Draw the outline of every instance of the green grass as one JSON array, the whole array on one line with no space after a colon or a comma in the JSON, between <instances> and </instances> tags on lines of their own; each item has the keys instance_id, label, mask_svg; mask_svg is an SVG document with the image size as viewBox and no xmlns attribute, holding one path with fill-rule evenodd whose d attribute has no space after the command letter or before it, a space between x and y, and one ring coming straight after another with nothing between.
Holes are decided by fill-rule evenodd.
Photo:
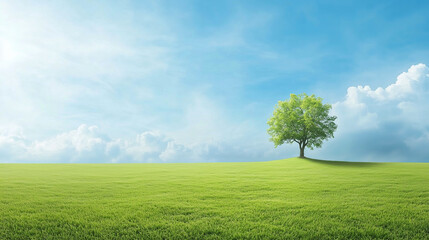
<instances>
[{"instance_id":1,"label":"green grass","mask_svg":"<svg viewBox=\"0 0 429 240\"><path fill-rule=\"evenodd\" d=\"M278 161L245 163L149 164L0 164L0 239L196 239L295 239L299 238L314 239L429 239L429 163L360 163L330 162L293 158Z\"/></svg>"}]
</instances>

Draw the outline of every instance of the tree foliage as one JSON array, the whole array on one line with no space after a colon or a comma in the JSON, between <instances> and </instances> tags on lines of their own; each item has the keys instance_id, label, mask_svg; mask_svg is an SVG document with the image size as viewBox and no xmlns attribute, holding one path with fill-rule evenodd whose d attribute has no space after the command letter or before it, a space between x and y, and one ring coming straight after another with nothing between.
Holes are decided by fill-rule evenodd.
<instances>
[{"instance_id":1,"label":"tree foliage","mask_svg":"<svg viewBox=\"0 0 429 240\"><path fill-rule=\"evenodd\" d=\"M335 123L337 116L330 116L329 112L331 108L331 104L322 104L322 98L313 95L309 96L304 93L299 95L291 94L290 99L283 101L279 101L274 110L273 115L267 122L269 126L268 133L271 137L270 139L276 147L285 143L298 143L300 150L300 157L304 157L304 150L306 147L313 149L316 147L321 147L323 140L334 137L333 134L337 127Z\"/></svg>"}]
</instances>

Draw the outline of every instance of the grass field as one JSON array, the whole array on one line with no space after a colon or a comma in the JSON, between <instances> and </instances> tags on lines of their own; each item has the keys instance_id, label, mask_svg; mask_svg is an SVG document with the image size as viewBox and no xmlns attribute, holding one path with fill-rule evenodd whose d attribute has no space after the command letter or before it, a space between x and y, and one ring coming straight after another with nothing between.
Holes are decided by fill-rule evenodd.
<instances>
[{"instance_id":1,"label":"grass field","mask_svg":"<svg viewBox=\"0 0 429 240\"><path fill-rule=\"evenodd\" d=\"M244 163L150 164L0 164L0 239L129 239L294 239L298 238L321 239L353 239L357 238L376 239L429 239L429 163L362 163L328 162L293 158L279 161Z\"/></svg>"}]
</instances>

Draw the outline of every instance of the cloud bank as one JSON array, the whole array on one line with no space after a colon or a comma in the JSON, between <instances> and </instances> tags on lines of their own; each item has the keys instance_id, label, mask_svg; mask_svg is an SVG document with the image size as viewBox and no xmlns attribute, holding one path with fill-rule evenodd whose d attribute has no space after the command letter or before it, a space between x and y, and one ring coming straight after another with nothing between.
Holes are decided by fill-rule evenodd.
<instances>
[{"instance_id":1,"label":"cloud bank","mask_svg":"<svg viewBox=\"0 0 429 240\"><path fill-rule=\"evenodd\" d=\"M251 161L262 160L264 157L256 152L251 152L244 148L232 147L223 142L192 144L187 145L179 143L175 140L157 131L149 131L139 134L133 139L112 139L100 131L97 126L90 126L83 124L76 129L45 140L31 141L25 136L19 127L4 129L0 132L0 162L8 163L21 162L32 162L51 163L55 162L76 163L120 163L125 162L129 163L180 162L194 162Z\"/></svg>"},{"instance_id":2,"label":"cloud bank","mask_svg":"<svg viewBox=\"0 0 429 240\"><path fill-rule=\"evenodd\" d=\"M423 63L411 66L407 72L400 73L395 82L384 88L380 87L373 89L369 86L353 86L348 88L345 100L333 104L333 113L338 116L338 130L336 134L336 139L326 144L326 149L320 150L320 154L326 157L333 156L338 159L346 159L360 161L429 161L429 122L427 118L429 114L429 68Z\"/></svg>"}]
</instances>

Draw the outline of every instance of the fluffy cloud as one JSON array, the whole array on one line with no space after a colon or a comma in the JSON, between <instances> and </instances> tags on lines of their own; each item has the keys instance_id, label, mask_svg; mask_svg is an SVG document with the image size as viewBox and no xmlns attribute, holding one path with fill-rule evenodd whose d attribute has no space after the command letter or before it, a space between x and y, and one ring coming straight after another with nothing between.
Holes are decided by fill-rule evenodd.
<instances>
[{"instance_id":1,"label":"fluffy cloud","mask_svg":"<svg viewBox=\"0 0 429 240\"><path fill-rule=\"evenodd\" d=\"M35 141L27 148L29 155L36 159L47 160L64 159L70 162L88 161L95 162L100 161L101 158L105 156L106 147L109 141L109 139L100 134L98 127L94 126L81 125L75 130L61 134L53 138L42 141Z\"/></svg>"},{"instance_id":2,"label":"fluffy cloud","mask_svg":"<svg viewBox=\"0 0 429 240\"><path fill-rule=\"evenodd\" d=\"M17 159L21 158L23 153L26 152L28 141L25 137L22 130L19 126L11 126L7 127L0 128L0 159L4 161L6 159L10 159L12 158Z\"/></svg>"},{"instance_id":3,"label":"fluffy cloud","mask_svg":"<svg viewBox=\"0 0 429 240\"><path fill-rule=\"evenodd\" d=\"M414 65L409 68L407 72L401 73L397 78L396 82L392 84L385 88L378 87L376 90L371 90L371 86L366 86L350 87L347 92L347 98L345 102L349 104L359 104L359 102L366 98L373 99L380 101L398 100L406 98L410 96L419 92L420 88L424 82L428 75L428 68L425 64L419 63L421 64Z\"/></svg>"},{"instance_id":4,"label":"fluffy cloud","mask_svg":"<svg viewBox=\"0 0 429 240\"><path fill-rule=\"evenodd\" d=\"M0 153L2 157L2 162L173 162L178 160L177 156L188 158L183 161L192 161L191 155L187 155L192 150L157 132L145 132L137 135L135 139L128 140L124 139L111 139L101 132L97 126L90 126L83 124L76 129L45 140L31 141L27 139L19 128L6 129L1 132L0 139Z\"/></svg>"},{"instance_id":5,"label":"fluffy cloud","mask_svg":"<svg viewBox=\"0 0 429 240\"><path fill-rule=\"evenodd\" d=\"M407 72L403 72L397 77L396 81L385 88L378 87L374 90L369 86L349 87L344 101L333 104L333 113L338 116L338 130L335 140L331 141L322 152L324 156L329 155L339 159L378 161L427 161L428 151L425 152L424 148L417 150L418 146L429 146L429 122L427 118L429 114L429 92L427 87L429 83L429 68L424 64L418 64L410 67Z\"/></svg>"},{"instance_id":6,"label":"fluffy cloud","mask_svg":"<svg viewBox=\"0 0 429 240\"><path fill-rule=\"evenodd\" d=\"M345 101L335 103L333 106L333 112L339 116L340 126L347 129L352 130L370 129L379 127L380 122L397 120L403 122L415 121L416 119L410 117L410 113L424 124L427 122L415 115L420 115L420 111L426 109L427 103L428 93L427 89L429 68L424 64L418 64L410 67L407 72L401 73L397 78L396 82L384 88L379 87L373 91L370 86L353 86L348 88Z\"/></svg>"},{"instance_id":7,"label":"fluffy cloud","mask_svg":"<svg viewBox=\"0 0 429 240\"><path fill-rule=\"evenodd\" d=\"M263 159L263 156L256 150L252 148L233 146L224 142L198 143L186 145L157 131L149 131L139 134L133 139L121 139L123 138L112 139L103 134L97 126L90 126L83 124L76 129L68 132L62 133L54 137L44 140L30 141L23 133L22 129L18 127L7 128L0 131L0 162L60 162L71 163L90 162L94 163L101 162L109 162L113 163L128 162L199 162L203 161L207 162L224 161L253 161Z\"/></svg>"},{"instance_id":8,"label":"fluffy cloud","mask_svg":"<svg viewBox=\"0 0 429 240\"><path fill-rule=\"evenodd\" d=\"M186 162L195 160L192 155L192 150L184 145L178 143L174 140L165 136L159 132L153 131L149 131L138 135L135 140L129 141L117 141L116 143L120 153L115 161L127 161L142 162L140 161L149 162L172 162L181 161Z\"/></svg>"}]
</instances>

